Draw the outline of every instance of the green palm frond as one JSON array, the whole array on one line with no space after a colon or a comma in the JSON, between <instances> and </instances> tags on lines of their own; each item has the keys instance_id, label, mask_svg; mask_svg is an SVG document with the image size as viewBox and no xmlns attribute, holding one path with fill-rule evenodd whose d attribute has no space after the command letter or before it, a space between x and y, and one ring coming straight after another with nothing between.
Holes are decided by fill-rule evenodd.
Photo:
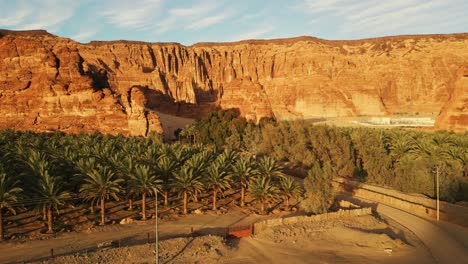
<instances>
[{"instance_id":1,"label":"green palm frond","mask_svg":"<svg viewBox=\"0 0 468 264\"><path fill-rule=\"evenodd\" d=\"M242 157L235 162L233 166L233 177L245 187L251 182L253 178L257 176L259 172L255 167L254 161L249 157Z\"/></svg>"},{"instance_id":2,"label":"green palm frond","mask_svg":"<svg viewBox=\"0 0 468 264\"><path fill-rule=\"evenodd\" d=\"M270 178L265 176L261 176L256 179L250 186L249 191L253 198L261 202L265 202L271 200L276 200L278 197L278 188L272 184Z\"/></svg>"},{"instance_id":3,"label":"green palm frond","mask_svg":"<svg viewBox=\"0 0 468 264\"><path fill-rule=\"evenodd\" d=\"M276 160L271 157L267 156L265 156L259 161L258 165L258 169L261 176L267 177L271 179L280 178L283 176L282 170L283 168L278 164Z\"/></svg>"},{"instance_id":4,"label":"green palm frond","mask_svg":"<svg viewBox=\"0 0 468 264\"><path fill-rule=\"evenodd\" d=\"M207 189L212 190L218 191L222 191L230 187L231 181L231 175L228 174L226 168L219 165L220 164L215 163L213 165L209 167L207 171L206 184Z\"/></svg>"}]
</instances>

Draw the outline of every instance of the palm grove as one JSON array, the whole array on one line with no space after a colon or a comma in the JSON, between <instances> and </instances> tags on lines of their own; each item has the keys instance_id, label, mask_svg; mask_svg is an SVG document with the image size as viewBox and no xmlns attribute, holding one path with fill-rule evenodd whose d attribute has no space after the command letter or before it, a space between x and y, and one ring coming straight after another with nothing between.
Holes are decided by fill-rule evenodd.
<instances>
[{"instance_id":1,"label":"palm grove","mask_svg":"<svg viewBox=\"0 0 468 264\"><path fill-rule=\"evenodd\" d=\"M157 193L162 195L162 202L166 207L171 202L179 204L179 199L183 215L188 213L189 201L198 201L203 193L208 193L211 209L217 210L217 198L223 196L226 190L239 189L240 195L239 205L244 206L246 192L257 200L262 213L266 211L265 204L271 201L277 201L282 197L289 204L289 198L298 196L300 192L298 185L289 177L282 174L282 168L277 161L266 155L256 161L251 155L227 148L223 149L211 146L175 143L171 144L162 143L159 137L154 135L148 138L115 136L91 134L67 135L63 133L37 133L8 130L0 132L0 237L3 238L3 216L36 208L38 215L47 227L47 232L54 232L54 223L60 222L60 210L68 206L82 206L89 207L89 214L99 213L99 224L106 224L106 204L110 201L120 201L128 203L129 210L133 208L135 200L141 203L141 220L147 220L147 199Z\"/></svg>"},{"instance_id":2,"label":"palm grove","mask_svg":"<svg viewBox=\"0 0 468 264\"><path fill-rule=\"evenodd\" d=\"M289 208L289 198L303 196L302 205L307 212L320 213L327 211L332 204L334 195L332 184L333 177L345 177L372 184L391 187L406 192L419 193L435 198L435 175L440 177L441 198L449 202L468 201L468 135L448 132L426 132L397 129L343 128L312 124L304 121L278 122L271 120L263 120L258 124L248 122L234 111L219 111L210 114L193 125L176 132L177 142L170 144L162 143L160 138L154 135L147 138L90 134L68 135L59 132L38 134L8 130L0 132L0 221L4 214L10 215L22 210L37 208L50 233L59 219L60 209L69 206L88 206L91 213L99 213L101 225L106 222L106 205L110 200L125 201L132 210L134 201L141 201L141 219L147 219L146 209L147 199L157 192L161 194L164 207L176 203L184 214L189 212L189 202L198 201L202 194L209 194L212 209L217 209L217 201L226 191L234 189L239 191L239 205L244 207L247 194L254 199L259 210L264 213L268 210L268 204L273 201L283 202ZM283 166L293 170L304 177L304 193L294 179L283 174Z\"/></svg>"}]
</instances>

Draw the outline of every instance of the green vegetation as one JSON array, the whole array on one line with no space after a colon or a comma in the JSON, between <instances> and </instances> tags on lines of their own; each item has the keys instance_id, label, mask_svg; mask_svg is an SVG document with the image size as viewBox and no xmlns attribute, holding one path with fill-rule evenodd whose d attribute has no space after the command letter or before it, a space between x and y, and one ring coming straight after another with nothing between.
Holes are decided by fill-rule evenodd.
<instances>
[{"instance_id":1,"label":"green vegetation","mask_svg":"<svg viewBox=\"0 0 468 264\"><path fill-rule=\"evenodd\" d=\"M160 137L153 134L146 138L88 134L68 135L60 132L50 133L37 133L8 130L0 131L0 229L3 238L3 216L36 208L42 216L48 232L54 232L54 226L60 226L60 210L68 206L89 206L93 215L95 207L100 209L100 224L106 224L106 203L113 200L129 202L129 209L133 211L133 200L141 200L141 216L143 220L147 218L146 211L148 197L154 196L156 191L161 192L166 206L180 198L183 213L187 214L190 201L197 202L200 197L206 199L208 194L212 202L212 209L217 210L219 197L223 197L227 190L240 190L239 206L246 206L245 197L248 193L258 204L262 213L268 212L267 204L274 202L284 202L286 207L290 207L289 200L303 195L302 187L292 178L284 174L283 170L305 171L303 185L305 190L302 204L309 213L322 213L329 209L334 197L331 181L333 177L345 177L368 183L391 187L402 191L424 194L435 198L435 179L437 175L440 180L441 199L452 202L463 200L468 201L468 135L445 132L432 133L398 129L341 128L310 124L304 121L288 122L275 122L271 120L262 120L258 125L248 122L233 111L222 111L212 114L180 132L180 141L171 144L163 143Z\"/></svg>"},{"instance_id":2,"label":"green vegetation","mask_svg":"<svg viewBox=\"0 0 468 264\"><path fill-rule=\"evenodd\" d=\"M310 212L318 214L327 212L334 200L334 195L332 183L331 181L334 173L328 162L322 167L316 162L313 166L308 172L308 174L304 181L304 187L306 191L305 198L303 204L306 210Z\"/></svg>"},{"instance_id":3,"label":"green vegetation","mask_svg":"<svg viewBox=\"0 0 468 264\"><path fill-rule=\"evenodd\" d=\"M202 119L187 130L198 142L234 148L242 152L259 156L268 155L280 161L285 167L312 170L307 177L313 178L319 168L324 171L324 166L328 166L332 169L333 177L337 176L355 179L364 182L389 187L406 192L423 194L435 198L435 176L439 174L441 190L441 199L451 202L463 200L468 201L468 134L458 134L444 131L436 132L428 132L400 129L349 128L314 125L305 121L277 122L269 120L262 120L259 125L247 122L244 118L234 115L232 111L220 111ZM318 191L311 189L310 194ZM186 137L181 139L187 141Z\"/></svg>"},{"instance_id":4,"label":"green vegetation","mask_svg":"<svg viewBox=\"0 0 468 264\"><path fill-rule=\"evenodd\" d=\"M147 220L147 200L158 192L162 192L165 206L169 206L170 198L181 197L182 213L187 214L190 200L197 202L201 194L209 193L212 200L212 209L216 211L218 198L223 197L226 191L232 189L239 190L242 194L239 203L245 205L245 193L252 193L251 182L266 183L266 196L259 195L255 196L262 204L262 212L266 212L264 203L270 200L278 200L278 194L270 191L280 187L281 167L272 157L262 157L257 164L250 154L210 145L176 143L166 144L158 137L154 135L148 138L115 136L95 134L68 135L63 133L37 133L6 130L0 132L0 215L36 209L42 216L48 232L54 232L54 225L61 226L59 211L69 206L90 206L90 213L94 214L95 208L99 208L100 224L106 224L106 204L111 201L126 201L129 205L129 210L133 210L133 200L141 201L141 220ZM297 193L292 190L288 198Z\"/></svg>"},{"instance_id":5,"label":"green vegetation","mask_svg":"<svg viewBox=\"0 0 468 264\"><path fill-rule=\"evenodd\" d=\"M15 208L12 205L18 201L18 195L22 192L22 188L16 187L19 183L19 181L12 180L12 177L7 175L6 173L0 170L0 241L3 240L3 210L4 208L10 211L11 213L16 214Z\"/></svg>"}]
</instances>

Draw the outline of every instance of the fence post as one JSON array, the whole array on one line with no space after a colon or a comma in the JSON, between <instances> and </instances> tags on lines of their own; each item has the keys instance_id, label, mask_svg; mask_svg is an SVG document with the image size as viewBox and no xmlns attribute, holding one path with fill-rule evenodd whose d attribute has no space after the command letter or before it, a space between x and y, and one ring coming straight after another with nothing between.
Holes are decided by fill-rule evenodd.
<instances>
[{"instance_id":1,"label":"fence post","mask_svg":"<svg viewBox=\"0 0 468 264\"><path fill-rule=\"evenodd\" d=\"M147 244L151 243L150 242L150 234L148 231L147 236Z\"/></svg>"},{"instance_id":2,"label":"fence post","mask_svg":"<svg viewBox=\"0 0 468 264\"><path fill-rule=\"evenodd\" d=\"M54 250L52 247L50 251L51 257L52 258L54 258Z\"/></svg>"}]
</instances>

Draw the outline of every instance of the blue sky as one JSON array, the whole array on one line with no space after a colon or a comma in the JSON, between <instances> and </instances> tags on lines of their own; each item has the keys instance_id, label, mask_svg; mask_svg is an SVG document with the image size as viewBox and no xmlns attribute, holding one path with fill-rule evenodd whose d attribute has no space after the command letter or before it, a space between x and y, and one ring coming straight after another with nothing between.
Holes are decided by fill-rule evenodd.
<instances>
[{"instance_id":1,"label":"blue sky","mask_svg":"<svg viewBox=\"0 0 468 264\"><path fill-rule=\"evenodd\" d=\"M112 40L123 39L156 42L178 42L188 45L198 42L213 41L233 41L245 39L266 39L291 37L305 35L328 39L354 39L393 35L468 32L468 0L274 0L99 0L0 0L0 28L9 29L43 29L60 36L68 37L81 42L87 42L91 40Z\"/></svg>"}]
</instances>

